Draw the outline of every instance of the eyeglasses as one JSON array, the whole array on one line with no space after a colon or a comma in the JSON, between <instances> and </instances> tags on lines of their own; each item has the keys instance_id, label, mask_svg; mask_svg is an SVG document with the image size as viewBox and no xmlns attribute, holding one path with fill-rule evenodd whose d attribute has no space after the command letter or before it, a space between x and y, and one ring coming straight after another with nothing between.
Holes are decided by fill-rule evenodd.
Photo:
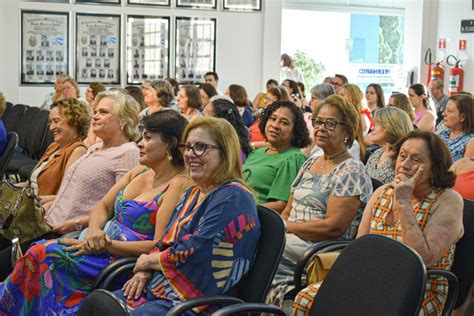
<instances>
[{"instance_id":1,"label":"eyeglasses","mask_svg":"<svg viewBox=\"0 0 474 316\"><path fill-rule=\"evenodd\" d=\"M314 129L315 128L319 128L324 125L327 130L333 131L336 129L337 125L337 124L346 125L347 127L347 124L330 119L324 121L320 119L315 119L312 121Z\"/></svg>"},{"instance_id":2,"label":"eyeglasses","mask_svg":"<svg viewBox=\"0 0 474 316\"><path fill-rule=\"evenodd\" d=\"M192 150L194 154L198 157L202 156L206 151L209 147L210 148L220 149L220 147L215 145L212 145L200 142L198 142L193 145L189 144L190 143L183 144L179 144L178 147L186 152L187 151Z\"/></svg>"}]
</instances>

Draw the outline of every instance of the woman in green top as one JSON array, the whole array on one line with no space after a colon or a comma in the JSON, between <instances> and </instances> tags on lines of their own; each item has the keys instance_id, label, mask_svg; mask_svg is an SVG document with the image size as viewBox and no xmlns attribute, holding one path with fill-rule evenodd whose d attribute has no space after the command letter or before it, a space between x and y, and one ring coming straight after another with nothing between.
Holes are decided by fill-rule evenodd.
<instances>
[{"instance_id":1,"label":"woman in green top","mask_svg":"<svg viewBox=\"0 0 474 316\"><path fill-rule=\"evenodd\" d=\"M299 148L307 147L310 143L309 134L301 110L293 103L289 101L276 101L267 108L261 119L259 127L269 144L269 147L265 147L254 150L248 157L244 165L244 176L248 185L252 187L256 192L258 203L273 209L281 214L289 198L291 185L306 158Z\"/></svg>"}]
</instances>

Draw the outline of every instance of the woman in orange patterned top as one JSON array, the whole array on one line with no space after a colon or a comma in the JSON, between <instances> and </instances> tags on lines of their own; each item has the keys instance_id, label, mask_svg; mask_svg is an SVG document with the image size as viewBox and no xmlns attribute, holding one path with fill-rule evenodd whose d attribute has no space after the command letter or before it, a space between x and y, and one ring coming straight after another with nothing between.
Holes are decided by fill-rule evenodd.
<instances>
[{"instance_id":1,"label":"woman in orange patterned top","mask_svg":"<svg viewBox=\"0 0 474 316\"><path fill-rule=\"evenodd\" d=\"M455 183L455 174L449 170L452 160L448 149L440 137L430 132L416 130L411 132L400 141L395 148L397 157L395 165L396 176L392 182L382 186L376 190L366 206L357 237L370 233L383 235L400 241L418 252L428 268L432 268L450 270L453 262L455 243L463 235L462 216L463 202L461 196L455 191L450 189ZM419 315L441 315L447 295L447 283L444 278L428 278L425 295ZM310 310L312 301L302 306L303 298L314 297L319 285L313 284L299 293L294 306L294 315L303 315Z\"/></svg>"}]
</instances>

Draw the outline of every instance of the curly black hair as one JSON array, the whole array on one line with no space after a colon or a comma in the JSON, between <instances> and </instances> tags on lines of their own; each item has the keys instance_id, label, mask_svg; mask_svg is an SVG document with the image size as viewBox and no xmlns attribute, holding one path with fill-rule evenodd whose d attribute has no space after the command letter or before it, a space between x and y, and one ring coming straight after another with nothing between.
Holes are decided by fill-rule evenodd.
<instances>
[{"instance_id":1,"label":"curly black hair","mask_svg":"<svg viewBox=\"0 0 474 316\"><path fill-rule=\"evenodd\" d=\"M259 128L263 135L265 135L265 127L270 116L278 109L283 107L289 109L293 115L294 126L293 135L291 139L291 146L298 148L303 148L308 146L311 142L308 129L301 110L291 101L286 101L280 100L272 103L264 112L259 124Z\"/></svg>"},{"instance_id":2,"label":"curly black hair","mask_svg":"<svg viewBox=\"0 0 474 316\"><path fill-rule=\"evenodd\" d=\"M236 131L238 136L242 151L247 155L252 151L252 149L249 143L249 133L236 106L231 102L227 100L223 99L217 99L212 102L214 117L222 118L230 122Z\"/></svg>"}]
</instances>

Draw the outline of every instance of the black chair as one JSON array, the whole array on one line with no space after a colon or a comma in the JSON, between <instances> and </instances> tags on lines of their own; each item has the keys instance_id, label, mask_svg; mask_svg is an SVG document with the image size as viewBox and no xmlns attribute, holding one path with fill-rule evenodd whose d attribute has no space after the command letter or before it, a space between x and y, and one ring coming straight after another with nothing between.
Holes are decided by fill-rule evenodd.
<instances>
[{"instance_id":1,"label":"black chair","mask_svg":"<svg viewBox=\"0 0 474 316\"><path fill-rule=\"evenodd\" d=\"M8 113L8 115L3 117L3 121L6 129L8 131L13 131L18 133L20 122L27 108L27 106L20 104L16 104L18 105L13 106Z\"/></svg>"},{"instance_id":2,"label":"black chair","mask_svg":"<svg viewBox=\"0 0 474 316\"><path fill-rule=\"evenodd\" d=\"M224 296L203 297L184 302L176 306L169 311L167 315L178 315L183 312L192 308L203 305L241 303L245 302L254 303L263 303L270 288L285 246L286 238L284 224L279 214L270 209L259 205L257 207L259 218L261 225L261 235L257 247L255 260L252 268L244 278L238 284L236 290L236 297ZM124 274L128 274L133 268L136 258L125 258L117 261L105 269L96 280L92 287L94 289L100 288L104 289L113 290L114 286L113 280ZM84 312L87 306L94 306L95 303L87 301L93 298L87 298L83 304L87 303L86 307L80 309L86 315L100 315L91 309ZM110 300L113 300L112 294Z\"/></svg>"},{"instance_id":3,"label":"black chair","mask_svg":"<svg viewBox=\"0 0 474 316\"><path fill-rule=\"evenodd\" d=\"M10 102L6 102L6 105L5 110L2 117L3 120L8 117L8 115L10 111L13 106L14 105Z\"/></svg>"},{"instance_id":4,"label":"black chair","mask_svg":"<svg viewBox=\"0 0 474 316\"><path fill-rule=\"evenodd\" d=\"M378 188L384 184L378 180L374 178L371 178L372 188L373 186L373 191L374 191Z\"/></svg>"},{"instance_id":5,"label":"black chair","mask_svg":"<svg viewBox=\"0 0 474 316\"><path fill-rule=\"evenodd\" d=\"M14 132L8 132L7 137L7 144L3 154L0 157L0 179L3 179L7 166L13 156L15 150L18 144L18 135Z\"/></svg>"},{"instance_id":6,"label":"black chair","mask_svg":"<svg viewBox=\"0 0 474 316\"><path fill-rule=\"evenodd\" d=\"M310 315L417 315L424 295L427 277L432 276L442 276L448 278L449 288L448 298L443 315L448 315L452 309L457 295L457 279L450 271L432 270L427 271L422 259L415 251L403 244L393 239L378 235L369 234L353 241L344 249L336 261L319 289L316 299L310 310Z\"/></svg>"},{"instance_id":7,"label":"black chair","mask_svg":"<svg viewBox=\"0 0 474 316\"><path fill-rule=\"evenodd\" d=\"M464 230L464 236L457 242L453 266L451 271L457 276L459 283L459 292L455 307L456 308L460 307L465 300L474 281L474 251L473 253L474 245L474 201L464 200L463 220Z\"/></svg>"},{"instance_id":8,"label":"black chair","mask_svg":"<svg viewBox=\"0 0 474 316\"><path fill-rule=\"evenodd\" d=\"M213 313L213 316L223 316L238 315L242 315L242 313L265 313L265 315L271 314L281 316L286 316L286 314L283 310L278 307L274 305L254 303L239 303L241 304L236 304L229 306L224 307L220 309Z\"/></svg>"}]
</instances>

